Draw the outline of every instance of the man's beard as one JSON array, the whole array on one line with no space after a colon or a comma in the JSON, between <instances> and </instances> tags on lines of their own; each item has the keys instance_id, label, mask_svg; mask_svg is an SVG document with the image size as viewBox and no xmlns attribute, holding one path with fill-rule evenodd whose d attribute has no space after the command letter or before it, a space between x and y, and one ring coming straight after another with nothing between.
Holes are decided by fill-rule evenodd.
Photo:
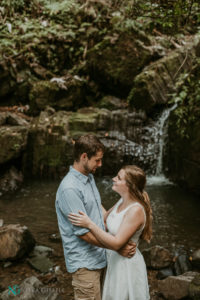
<instances>
[{"instance_id":1,"label":"man's beard","mask_svg":"<svg viewBox=\"0 0 200 300\"><path fill-rule=\"evenodd\" d=\"M89 174L90 173L94 174L96 170L96 168L91 169L88 165L88 163L85 163L84 167L83 165L85 172L85 173Z\"/></svg>"}]
</instances>

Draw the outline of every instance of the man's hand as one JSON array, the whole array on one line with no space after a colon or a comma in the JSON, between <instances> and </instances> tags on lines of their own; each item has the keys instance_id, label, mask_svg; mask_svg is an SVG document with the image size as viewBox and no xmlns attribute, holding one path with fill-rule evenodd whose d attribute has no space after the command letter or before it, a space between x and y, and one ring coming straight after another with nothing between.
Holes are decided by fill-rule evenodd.
<instances>
[{"instance_id":1,"label":"man's hand","mask_svg":"<svg viewBox=\"0 0 200 300\"><path fill-rule=\"evenodd\" d=\"M135 255L136 249L136 244L134 242L130 241L128 243L119 250L117 252L122 256L129 258L133 257L134 253Z\"/></svg>"}]
</instances>

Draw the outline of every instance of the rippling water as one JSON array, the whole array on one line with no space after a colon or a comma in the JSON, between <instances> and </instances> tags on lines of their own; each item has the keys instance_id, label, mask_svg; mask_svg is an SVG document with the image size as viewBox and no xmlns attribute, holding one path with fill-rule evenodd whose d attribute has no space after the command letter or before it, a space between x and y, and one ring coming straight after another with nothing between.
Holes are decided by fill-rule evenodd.
<instances>
[{"instance_id":1,"label":"rippling water","mask_svg":"<svg viewBox=\"0 0 200 300\"><path fill-rule=\"evenodd\" d=\"M157 244L164 246L175 251L180 248L193 249L200 248L200 201L194 196L173 185L160 184L147 185L147 190L150 196L154 215L154 237L151 243L152 245ZM53 182L29 182L24 188L12 195L6 195L0 198L0 219L4 219L4 224L19 223L28 227L35 237L39 244L52 245L47 238L52 234L58 232L57 222L54 205L56 192L59 182L51 181ZM103 204L108 210L120 197L111 189L112 183L111 178L106 177L97 179L97 184L99 188Z\"/></svg>"}]
</instances>

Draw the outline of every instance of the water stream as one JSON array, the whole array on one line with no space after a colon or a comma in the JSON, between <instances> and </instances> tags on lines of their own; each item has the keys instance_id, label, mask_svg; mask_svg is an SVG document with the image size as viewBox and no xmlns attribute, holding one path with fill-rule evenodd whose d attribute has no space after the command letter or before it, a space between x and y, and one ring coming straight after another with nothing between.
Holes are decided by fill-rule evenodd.
<instances>
[{"instance_id":1,"label":"water stream","mask_svg":"<svg viewBox=\"0 0 200 300\"><path fill-rule=\"evenodd\" d=\"M200 209L200 204L199 199L173 185L148 185L147 190L150 196L154 215L154 237L151 244L153 245L158 244L176 251L181 248L192 249L200 248L199 239L200 217L199 213ZM35 237L38 243L52 247L62 253L62 245L53 243L49 240L49 236L54 233L58 233L57 220L54 205L56 192L59 182L55 181L48 182L42 181L34 181L26 184L24 188L12 195L6 194L0 198L0 219L4 219L4 224L14 224L19 223L28 227ZM99 188L103 204L108 210L120 197L111 190L112 182L110 177L103 178L97 178L97 184Z\"/></svg>"}]
</instances>

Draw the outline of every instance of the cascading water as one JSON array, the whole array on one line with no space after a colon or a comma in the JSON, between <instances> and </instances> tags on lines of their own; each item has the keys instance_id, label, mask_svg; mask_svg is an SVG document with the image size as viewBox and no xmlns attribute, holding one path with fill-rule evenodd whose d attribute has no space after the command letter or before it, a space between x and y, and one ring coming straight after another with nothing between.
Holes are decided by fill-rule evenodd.
<instances>
[{"instance_id":1,"label":"cascading water","mask_svg":"<svg viewBox=\"0 0 200 300\"><path fill-rule=\"evenodd\" d=\"M148 184L168 184L170 183L168 179L164 176L163 171L163 152L165 141L166 136L167 132L167 128L166 123L168 119L171 112L172 111L177 107L177 104L174 104L173 106L164 110L156 124L155 129L156 129L155 136L155 144L157 144L159 150L157 156L157 162L155 175L153 176L148 177Z\"/></svg>"}]
</instances>

